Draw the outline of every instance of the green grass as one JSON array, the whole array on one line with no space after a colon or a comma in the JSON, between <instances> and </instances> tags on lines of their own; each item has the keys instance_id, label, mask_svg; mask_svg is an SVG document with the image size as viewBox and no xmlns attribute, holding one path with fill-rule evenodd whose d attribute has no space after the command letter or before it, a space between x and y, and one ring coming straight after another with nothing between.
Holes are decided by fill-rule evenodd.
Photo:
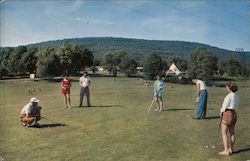
<instances>
[{"instance_id":1,"label":"green grass","mask_svg":"<svg viewBox=\"0 0 250 161\"><path fill-rule=\"evenodd\" d=\"M143 81L135 78L119 78L116 82L111 78L93 78L91 89L91 104L96 107L89 109L81 109L77 108L79 101L79 87L78 82L72 82L71 95L72 102L74 109L64 109L63 97L60 92L60 83L50 83L43 81L38 82L24 81L10 81L0 82L0 156L4 158L8 161L25 161L29 160L42 161L102 161L110 160L115 161L119 160L130 161L201 161L245 161L250 158L250 150L241 152L228 157L225 157L217 155L218 151L223 150L221 136L216 144L219 119L199 120L193 120L187 117L191 114L195 104L195 86L187 85L168 84L164 97L165 105L165 111L158 113L152 110L147 114L147 109L151 102L152 98L152 85L148 88L143 85ZM41 88L42 92L38 93L37 96L41 101L42 109L42 115L48 118L69 125L46 128L23 128L19 122L19 113L22 108L28 101L31 96L27 93L29 88ZM237 141L236 146L240 149L250 148L250 129L249 124L250 120L249 95L250 81L238 82L240 87L239 93L241 102L238 111L238 120L236 129L237 135ZM227 94L225 88L209 88L208 112L208 116L217 116L224 97ZM39 124L52 124L48 120L42 119ZM215 149L205 147L206 145L210 146L215 145Z\"/></svg>"}]
</instances>

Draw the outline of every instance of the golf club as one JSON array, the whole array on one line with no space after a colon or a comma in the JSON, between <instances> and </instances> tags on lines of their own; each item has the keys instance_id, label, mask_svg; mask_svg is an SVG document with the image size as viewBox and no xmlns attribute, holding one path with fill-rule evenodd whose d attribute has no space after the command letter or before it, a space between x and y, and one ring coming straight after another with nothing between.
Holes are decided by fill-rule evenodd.
<instances>
[{"instance_id":1,"label":"golf club","mask_svg":"<svg viewBox=\"0 0 250 161\"><path fill-rule=\"evenodd\" d=\"M152 102L148 109L148 113L149 112L153 105L156 100L156 98L153 98ZM161 89L155 94L157 95L160 90L163 90Z\"/></svg>"},{"instance_id":2,"label":"golf club","mask_svg":"<svg viewBox=\"0 0 250 161\"><path fill-rule=\"evenodd\" d=\"M155 101L155 98L153 98L152 102L148 109L148 113L149 112Z\"/></svg>"},{"instance_id":3,"label":"golf club","mask_svg":"<svg viewBox=\"0 0 250 161\"><path fill-rule=\"evenodd\" d=\"M192 117L190 118L194 117L194 116L196 109L197 106L195 106L191 114L186 117Z\"/></svg>"},{"instance_id":4,"label":"golf club","mask_svg":"<svg viewBox=\"0 0 250 161\"><path fill-rule=\"evenodd\" d=\"M41 116L41 118L45 119L53 123L60 124L62 126L68 126L64 123L59 123L56 121L54 121L45 117Z\"/></svg>"},{"instance_id":5,"label":"golf club","mask_svg":"<svg viewBox=\"0 0 250 161\"><path fill-rule=\"evenodd\" d=\"M222 117L220 117L220 120L217 133L217 138L215 144L216 145L218 145L219 138L220 128L221 130Z\"/></svg>"},{"instance_id":6,"label":"golf club","mask_svg":"<svg viewBox=\"0 0 250 161\"><path fill-rule=\"evenodd\" d=\"M220 120L217 132L217 137L214 145L210 146L212 149L215 149L218 144L219 138L219 134L221 126L222 121L222 117L220 117ZM206 144L206 148L209 148L208 144L207 146Z\"/></svg>"}]
</instances>

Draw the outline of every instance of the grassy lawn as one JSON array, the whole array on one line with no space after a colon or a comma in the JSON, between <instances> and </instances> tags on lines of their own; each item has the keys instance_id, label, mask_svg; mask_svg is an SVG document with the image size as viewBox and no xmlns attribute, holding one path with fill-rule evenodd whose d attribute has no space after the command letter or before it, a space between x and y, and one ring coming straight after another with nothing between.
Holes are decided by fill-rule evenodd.
<instances>
[{"instance_id":1,"label":"grassy lawn","mask_svg":"<svg viewBox=\"0 0 250 161\"><path fill-rule=\"evenodd\" d=\"M225 88L209 88L208 112L207 116L212 118L205 120L193 120L187 116L191 114L195 104L195 86L187 85L168 84L164 97L165 101L165 110L161 113L151 110L148 114L147 110L152 100L152 85L148 88L143 85L143 81L135 78L119 78L116 82L111 78L93 78L91 89L91 103L93 107L90 109L79 109L79 85L77 81L72 82L71 95L73 109L64 109L63 97L60 92L60 83L49 83L45 81L34 82L28 81L14 81L0 82L0 155L7 161L89 161L103 161L109 160L116 161L120 160L133 161L156 161L160 160L175 161L245 161L250 159L250 107L250 101L249 97L250 81L243 81L239 82L240 106L238 110L238 122L236 126L237 139L236 145L240 152L227 157L217 155L218 152L223 149L221 137L217 140L217 132L219 123L219 119L213 117L218 115L220 107L224 98L227 93ZM29 88L40 88L43 90L36 95L40 99L42 107L42 115L52 120L67 124L69 126L57 126L45 128L23 128L19 122L19 113L23 106L28 102L31 95L27 94ZM44 125L54 124L44 119L39 122ZM215 144L215 149L210 147Z\"/></svg>"}]
</instances>

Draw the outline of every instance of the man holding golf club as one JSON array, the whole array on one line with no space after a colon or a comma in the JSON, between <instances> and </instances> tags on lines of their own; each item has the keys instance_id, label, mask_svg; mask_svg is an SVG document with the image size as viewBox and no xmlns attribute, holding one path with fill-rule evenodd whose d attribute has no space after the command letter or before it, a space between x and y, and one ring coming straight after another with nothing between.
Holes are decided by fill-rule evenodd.
<instances>
[{"instance_id":1,"label":"man holding golf club","mask_svg":"<svg viewBox=\"0 0 250 161\"><path fill-rule=\"evenodd\" d=\"M22 126L27 127L32 127L30 126L37 127L39 126L38 121L41 120L41 107L38 105L39 101L36 97L33 97L31 98L29 103L25 105L21 111L20 115L20 119Z\"/></svg>"},{"instance_id":2,"label":"man holding golf club","mask_svg":"<svg viewBox=\"0 0 250 161\"><path fill-rule=\"evenodd\" d=\"M192 82L196 84L197 88L196 92L197 94L197 98L196 100L197 104L197 108L196 117L195 115L194 119L204 119L206 116L207 100L208 95L207 90L207 88L205 82L199 79L194 78L193 77Z\"/></svg>"},{"instance_id":3,"label":"man holding golf club","mask_svg":"<svg viewBox=\"0 0 250 161\"><path fill-rule=\"evenodd\" d=\"M225 149L217 154L222 155L229 155L233 153L234 151L234 146L236 137L235 134L235 125L237 120L237 116L236 111L235 111L238 106L239 102L239 98L237 93L238 88L236 84L231 82L229 82L225 84L228 92L229 92L227 96L225 98L223 102L222 106L220 110L221 122L221 129L222 137L224 148ZM227 135L227 134L229 133L230 134L229 141Z\"/></svg>"},{"instance_id":4,"label":"man holding golf club","mask_svg":"<svg viewBox=\"0 0 250 161\"><path fill-rule=\"evenodd\" d=\"M161 74L158 74L156 77L157 80L154 83L154 98L157 104L155 111L157 111L161 112L163 107L163 101L162 97L164 92L163 91L163 90L166 86L166 82L162 80L162 78Z\"/></svg>"}]
</instances>

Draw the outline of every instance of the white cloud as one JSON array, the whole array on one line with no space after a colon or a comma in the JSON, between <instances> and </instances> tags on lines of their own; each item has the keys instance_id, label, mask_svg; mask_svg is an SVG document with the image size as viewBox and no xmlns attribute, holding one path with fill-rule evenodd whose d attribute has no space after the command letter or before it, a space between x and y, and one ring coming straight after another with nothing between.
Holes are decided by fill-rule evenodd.
<instances>
[{"instance_id":1,"label":"white cloud","mask_svg":"<svg viewBox=\"0 0 250 161\"><path fill-rule=\"evenodd\" d=\"M71 8L71 11L76 11L80 9L87 1L85 0L74 0Z\"/></svg>"},{"instance_id":2,"label":"white cloud","mask_svg":"<svg viewBox=\"0 0 250 161\"><path fill-rule=\"evenodd\" d=\"M78 21L82 21L83 19L79 17L76 17L75 20Z\"/></svg>"}]
</instances>

